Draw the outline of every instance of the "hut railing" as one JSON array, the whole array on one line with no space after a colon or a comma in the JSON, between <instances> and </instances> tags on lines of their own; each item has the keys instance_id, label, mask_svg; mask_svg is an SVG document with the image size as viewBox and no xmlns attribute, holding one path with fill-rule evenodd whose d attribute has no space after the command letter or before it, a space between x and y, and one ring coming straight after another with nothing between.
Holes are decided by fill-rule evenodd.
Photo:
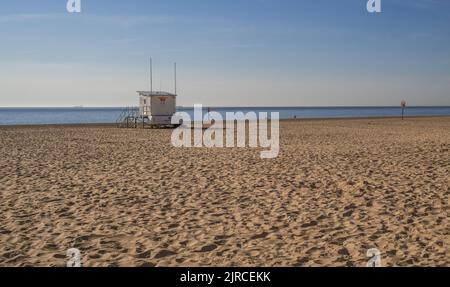
<instances>
[{"instance_id":1,"label":"hut railing","mask_svg":"<svg viewBox=\"0 0 450 287\"><path fill-rule=\"evenodd\" d=\"M124 108L119 116L116 121L117 126L121 128L129 128L133 127L136 128L138 123L142 121L142 119L139 112L139 107L128 107Z\"/></svg>"}]
</instances>

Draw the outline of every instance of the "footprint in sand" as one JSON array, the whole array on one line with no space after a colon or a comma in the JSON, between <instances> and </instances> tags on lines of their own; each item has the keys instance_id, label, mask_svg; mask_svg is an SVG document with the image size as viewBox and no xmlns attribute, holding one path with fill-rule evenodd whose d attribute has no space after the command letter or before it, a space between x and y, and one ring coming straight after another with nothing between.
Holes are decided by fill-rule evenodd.
<instances>
[{"instance_id":1,"label":"footprint in sand","mask_svg":"<svg viewBox=\"0 0 450 287\"><path fill-rule=\"evenodd\" d=\"M261 234L255 235L250 238L250 240L261 239L267 238L266 237L270 234L266 232L262 232Z\"/></svg>"},{"instance_id":2,"label":"footprint in sand","mask_svg":"<svg viewBox=\"0 0 450 287\"><path fill-rule=\"evenodd\" d=\"M164 250L164 249L160 251L155 255L154 259L158 259L166 257L171 256L177 255L177 253L169 250Z\"/></svg>"},{"instance_id":3,"label":"footprint in sand","mask_svg":"<svg viewBox=\"0 0 450 287\"><path fill-rule=\"evenodd\" d=\"M138 267L145 268L155 267L156 265L156 264L149 262L145 262L143 263Z\"/></svg>"},{"instance_id":4,"label":"footprint in sand","mask_svg":"<svg viewBox=\"0 0 450 287\"><path fill-rule=\"evenodd\" d=\"M218 246L214 244L210 244L212 245L208 245L203 247L198 251L196 252L202 252L200 253L206 252L210 252L216 249Z\"/></svg>"},{"instance_id":5,"label":"footprint in sand","mask_svg":"<svg viewBox=\"0 0 450 287\"><path fill-rule=\"evenodd\" d=\"M143 259L150 258L151 252L149 251L145 251L141 253L140 253L135 256L136 258Z\"/></svg>"},{"instance_id":6,"label":"footprint in sand","mask_svg":"<svg viewBox=\"0 0 450 287\"><path fill-rule=\"evenodd\" d=\"M308 223L302 224L301 227L304 228L312 227L317 225L318 223L319 222L312 220L314 221L312 221Z\"/></svg>"},{"instance_id":7,"label":"footprint in sand","mask_svg":"<svg viewBox=\"0 0 450 287\"><path fill-rule=\"evenodd\" d=\"M310 261L310 259L307 255L306 257L298 258L296 264L295 262L294 266L299 267L306 265L304 264Z\"/></svg>"}]
</instances>

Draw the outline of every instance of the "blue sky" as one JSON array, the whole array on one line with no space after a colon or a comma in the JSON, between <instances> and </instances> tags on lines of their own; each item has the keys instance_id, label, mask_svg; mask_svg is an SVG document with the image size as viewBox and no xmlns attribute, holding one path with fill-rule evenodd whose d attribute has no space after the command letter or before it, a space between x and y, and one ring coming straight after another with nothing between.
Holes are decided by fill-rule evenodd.
<instances>
[{"instance_id":1,"label":"blue sky","mask_svg":"<svg viewBox=\"0 0 450 287\"><path fill-rule=\"evenodd\" d=\"M152 55L154 63L154 89L173 91L173 61L178 63L178 105L192 105L196 103L214 106L314 106L347 105L398 105L403 98L413 105L450 105L450 0L382 0L382 14L369 14L366 9L367 0L165 0L161 1L143 0L81 0L83 13L69 14L66 10L66 0L0 0L0 106L124 106L137 104L137 90L149 90L148 59Z\"/></svg>"}]
</instances>

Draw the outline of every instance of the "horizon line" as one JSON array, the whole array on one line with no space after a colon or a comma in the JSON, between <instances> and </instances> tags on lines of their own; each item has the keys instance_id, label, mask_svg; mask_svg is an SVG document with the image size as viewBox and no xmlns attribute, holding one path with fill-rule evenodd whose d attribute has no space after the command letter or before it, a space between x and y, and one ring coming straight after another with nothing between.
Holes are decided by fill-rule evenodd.
<instances>
[{"instance_id":1,"label":"horizon line","mask_svg":"<svg viewBox=\"0 0 450 287\"><path fill-rule=\"evenodd\" d=\"M401 108L401 105L343 105L321 106L258 106L223 106L205 105L201 104L205 108L241 108L245 109L252 108L275 108L279 109L298 108L397 108ZM83 109L104 108L108 108L112 109L116 108L137 107L139 105L115 106L85 106L81 105L79 106L4 106L0 106L0 109ZM412 105L410 106L406 106L406 108L450 108L450 105ZM194 104L192 105L182 106L177 106L177 108L194 108Z\"/></svg>"}]
</instances>

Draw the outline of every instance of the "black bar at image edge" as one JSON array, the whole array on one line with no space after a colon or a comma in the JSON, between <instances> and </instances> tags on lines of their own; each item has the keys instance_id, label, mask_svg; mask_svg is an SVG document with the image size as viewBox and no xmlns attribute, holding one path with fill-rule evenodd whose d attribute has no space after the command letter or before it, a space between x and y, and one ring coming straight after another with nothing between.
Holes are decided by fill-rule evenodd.
<instances>
[{"instance_id":1,"label":"black bar at image edge","mask_svg":"<svg viewBox=\"0 0 450 287\"><path fill-rule=\"evenodd\" d=\"M440 276L445 277L448 268L217 268L213 268L53 268L8 268L0 269L0 273L3 278L11 276L13 282L18 283L22 280L45 283L55 284L64 282L64 286L71 285L113 282L117 284L140 284L140 282L147 282L146 286L154 286L157 282L162 283L166 286L293 286L308 282L314 282L314 285L322 283L336 284L341 283L358 286L375 285L398 282L403 284L418 283L425 283L430 284L432 280L438 280Z\"/></svg>"}]
</instances>

